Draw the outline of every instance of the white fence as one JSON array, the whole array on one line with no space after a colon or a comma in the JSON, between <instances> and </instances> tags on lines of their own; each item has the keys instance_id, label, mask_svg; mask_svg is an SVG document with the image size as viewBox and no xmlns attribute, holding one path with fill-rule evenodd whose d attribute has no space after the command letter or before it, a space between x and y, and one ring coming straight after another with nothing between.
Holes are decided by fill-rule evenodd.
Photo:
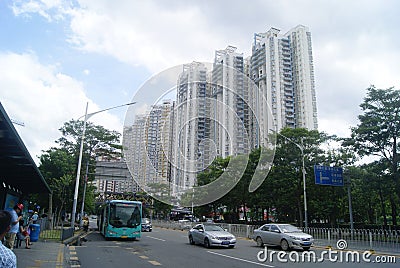
<instances>
[{"instance_id":1,"label":"white fence","mask_svg":"<svg viewBox=\"0 0 400 268\"><path fill-rule=\"evenodd\" d=\"M343 239L347 241L348 248L354 248L364 250L389 251L400 252L400 231L393 230L373 229L369 230L365 229L353 229L353 230L346 228L303 228L304 231L312 235L316 241L314 244L324 246L336 246L336 242Z\"/></svg>"},{"instance_id":2,"label":"white fence","mask_svg":"<svg viewBox=\"0 0 400 268\"><path fill-rule=\"evenodd\" d=\"M373 229L375 230L359 229L354 229L352 233L350 229L342 228L303 228L303 231L313 236L315 240L315 245L329 247L327 246L336 247L337 240L346 240L349 249L369 250L393 252L400 252L400 231L393 230ZM254 225L219 223L222 228L226 229L237 237L252 238L253 231L260 226ZM153 226L181 230L187 230L197 223L187 222L165 221L153 220Z\"/></svg>"}]
</instances>

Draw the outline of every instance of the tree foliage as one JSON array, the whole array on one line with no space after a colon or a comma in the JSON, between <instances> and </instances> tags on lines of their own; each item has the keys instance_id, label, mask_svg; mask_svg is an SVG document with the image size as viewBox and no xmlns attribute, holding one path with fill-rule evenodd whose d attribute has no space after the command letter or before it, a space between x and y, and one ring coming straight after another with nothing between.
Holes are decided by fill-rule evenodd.
<instances>
[{"instance_id":1,"label":"tree foliage","mask_svg":"<svg viewBox=\"0 0 400 268\"><path fill-rule=\"evenodd\" d=\"M399 164L400 130L400 91L393 88L383 89L378 89L371 85L367 90L367 94L360 106L363 112L358 118L360 122L356 127L352 128L352 135L348 142L361 156L376 156L379 160L380 171L384 174L386 184L390 186L387 193L391 208L393 225L397 225L397 205L400 200L400 183Z\"/></svg>"},{"instance_id":2,"label":"tree foliage","mask_svg":"<svg viewBox=\"0 0 400 268\"><path fill-rule=\"evenodd\" d=\"M53 210L60 214L64 210L69 212L72 207L73 199L81 139L82 138L83 122L78 120L72 120L66 123L60 128L61 136L56 142L59 146L48 149L40 157L40 163L39 168L49 186L53 191ZM92 181L94 177L95 158L100 156L104 158L115 158L121 156L120 132L110 131L101 126L98 126L88 122L86 128L84 140L82 164L81 173L83 178L86 174L86 166L88 166L88 181ZM88 183L85 196L85 211L94 212L95 188ZM78 197L78 204L81 204L83 193L83 185L80 186ZM86 179L81 179L79 183L84 184Z\"/></svg>"},{"instance_id":3,"label":"tree foliage","mask_svg":"<svg viewBox=\"0 0 400 268\"><path fill-rule=\"evenodd\" d=\"M400 201L399 157L400 111L400 91L393 88L385 89L378 89L372 86L367 89L366 96L360 106L362 111L358 118L360 123L351 129L352 133L351 138L340 138L316 131L309 131L305 129L282 129L277 138L275 157L271 171L261 186L253 194L246 191L258 159L256 150L251 153L246 171L236 186L225 196L208 207L204 206L198 212L211 211L222 213L230 216L224 220L239 221L239 216L244 221L260 221L271 220L287 222L292 222L298 225L302 225L304 221L304 202L302 172L302 160L304 155L306 188L309 223L333 226L343 223L349 222L349 201L348 188L350 190L353 207L353 216L356 226L365 226L366 224L397 225L398 213L398 205ZM344 187L315 185L313 165L335 166L344 168ZM217 159L210 169L202 173L198 177L199 182L204 183L211 181L223 171L218 164L224 159ZM376 161L366 164L357 164L357 161L370 156L375 156ZM244 210L248 212L243 214Z\"/></svg>"}]
</instances>

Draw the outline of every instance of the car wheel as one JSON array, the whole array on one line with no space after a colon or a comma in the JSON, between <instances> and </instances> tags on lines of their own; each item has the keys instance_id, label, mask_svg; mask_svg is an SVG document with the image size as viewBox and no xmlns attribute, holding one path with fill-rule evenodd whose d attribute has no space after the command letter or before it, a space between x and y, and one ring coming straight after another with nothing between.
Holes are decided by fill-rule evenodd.
<instances>
[{"instance_id":1,"label":"car wheel","mask_svg":"<svg viewBox=\"0 0 400 268\"><path fill-rule=\"evenodd\" d=\"M309 251L310 249L310 247L303 247L304 252L305 251Z\"/></svg>"},{"instance_id":2,"label":"car wheel","mask_svg":"<svg viewBox=\"0 0 400 268\"><path fill-rule=\"evenodd\" d=\"M280 245L283 251L286 251L290 249L289 245L287 240L283 239L282 238Z\"/></svg>"},{"instance_id":3,"label":"car wheel","mask_svg":"<svg viewBox=\"0 0 400 268\"><path fill-rule=\"evenodd\" d=\"M231 249L235 247L234 245L230 245L229 248L231 248Z\"/></svg>"},{"instance_id":4,"label":"car wheel","mask_svg":"<svg viewBox=\"0 0 400 268\"><path fill-rule=\"evenodd\" d=\"M261 238L262 237L258 237L257 236L256 241L258 247L262 247L264 243L263 242Z\"/></svg>"},{"instance_id":5,"label":"car wheel","mask_svg":"<svg viewBox=\"0 0 400 268\"><path fill-rule=\"evenodd\" d=\"M189 242L191 245L195 245L195 243L192 236L190 234L189 238Z\"/></svg>"},{"instance_id":6,"label":"car wheel","mask_svg":"<svg viewBox=\"0 0 400 268\"><path fill-rule=\"evenodd\" d=\"M204 242L204 246L207 248L210 248L210 243L208 238L205 238Z\"/></svg>"}]
</instances>

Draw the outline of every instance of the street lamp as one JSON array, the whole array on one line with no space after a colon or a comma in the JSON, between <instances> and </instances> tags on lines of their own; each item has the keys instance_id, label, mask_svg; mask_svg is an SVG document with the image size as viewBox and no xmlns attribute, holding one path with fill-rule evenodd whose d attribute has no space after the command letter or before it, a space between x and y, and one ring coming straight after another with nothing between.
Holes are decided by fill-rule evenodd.
<instances>
[{"instance_id":1,"label":"street lamp","mask_svg":"<svg viewBox=\"0 0 400 268\"><path fill-rule=\"evenodd\" d=\"M79 186L80 173L81 169L82 161L83 150L83 146L85 135L86 127L86 123L89 118L94 115L105 111L121 107L135 104L137 102L133 102L121 105L116 106L91 113L87 114L88 108L88 101L87 103L84 117L84 121L81 139L79 158L78 163L77 174L75 183L75 187L73 205L72 213L71 218L71 227L74 227L76 215L77 201Z\"/></svg>"},{"instance_id":2,"label":"street lamp","mask_svg":"<svg viewBox=\"0 0 400 268\"><path fill-rule=\"evenodd\" d=\"M304 152L303 137L301 137L301 144L299 144L293 141L289 138L282 134L272 129L269 129L272 131L277 134L281 136L298 147L299 148L301 152L302 162L302 169L303 187L304 207L304 222L305 228L308 228L308 218L307 207L306 188L306 177L305 162L304 158L305 158Z\"/></svg>"}]
</instances>

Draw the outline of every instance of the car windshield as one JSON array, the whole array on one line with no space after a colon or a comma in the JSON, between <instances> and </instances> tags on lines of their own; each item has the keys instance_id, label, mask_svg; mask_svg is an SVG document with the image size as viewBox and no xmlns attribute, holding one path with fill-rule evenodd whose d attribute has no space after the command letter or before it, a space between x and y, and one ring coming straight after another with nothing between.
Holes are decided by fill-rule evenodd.
<instances>
[{"instance_id":1,"label":"car windshield","mask_svg":"<svg viewBox=\"0 0 400 268\"><path fill-rule=\"evenodd\" d=\"M288 224L286 225L281 225L279 226L283 233L288 233L301 232L301 230L300 230L296 227L292 225Z\"/></svg>"},{"instance_id":2,"label":"car windshield","mask_svg":"<svg viewBox=\"0 0 400 268\"><path fill-rule=\"evenodd\" d=\"M204 225L205 231L224 231L224 229L217 225Z\"/></svg>"},{"instance_id":3,"label":"car windshield","mask_svg":"<svg viewBox=\"0 0 400 268\"><path fill-rule=\"evenodd\" d=\"M142 223L146 224L150 223L150 220L147 218L143 218L142 221Z\"/></svg>"}]
</instances>

